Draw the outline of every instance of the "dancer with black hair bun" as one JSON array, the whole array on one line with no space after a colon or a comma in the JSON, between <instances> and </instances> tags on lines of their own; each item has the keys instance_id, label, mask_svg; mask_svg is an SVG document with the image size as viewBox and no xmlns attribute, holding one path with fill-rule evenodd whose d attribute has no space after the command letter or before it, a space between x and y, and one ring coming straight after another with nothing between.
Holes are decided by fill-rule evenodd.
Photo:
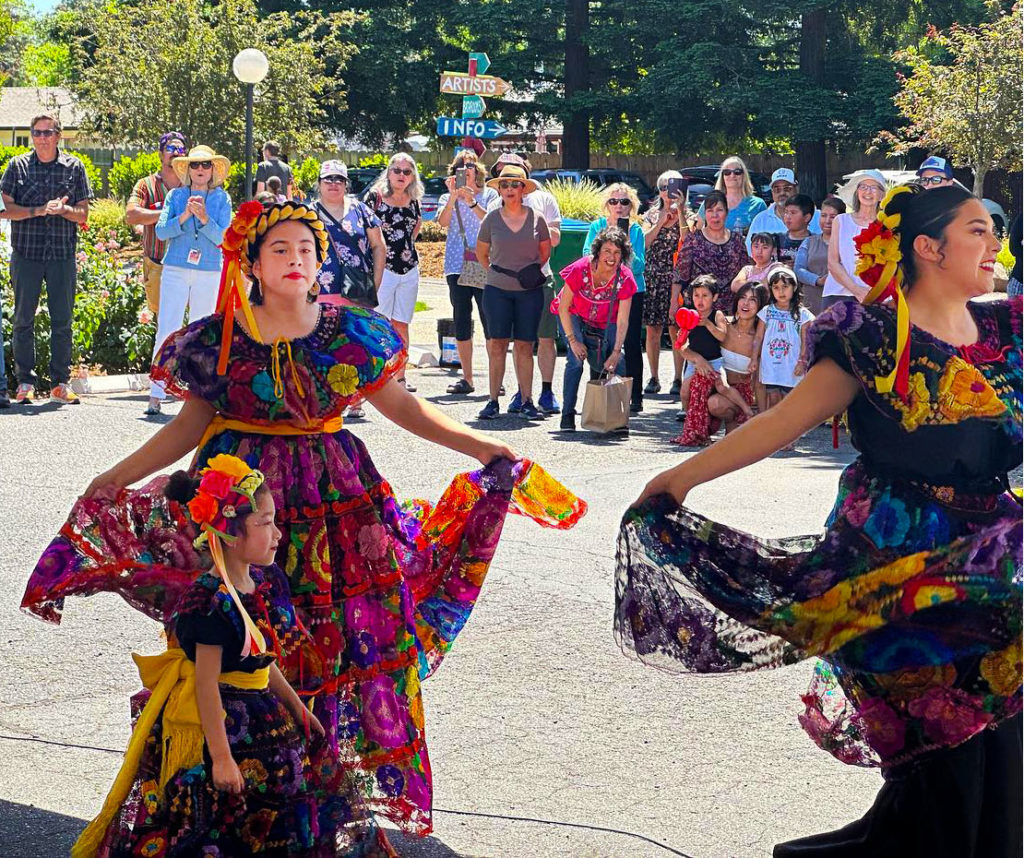
<instances>
[{"instance_id":1,"label":"dancer with black hair bun","mask_svg":"<svg viewBox=\"0 0 1024 858\"><path fill-rule=\"evenodd\" d=\"M418 835L431 831L432 790L421 682L435 671L474 609L509 511L525 515L546 526L568 529L583 515L587 506L532 462L518 459L506 445L455 422L396 383L407 357L401 338L383 317L368 309L318 303L317 269L327 255L327 234L315 211L299 204L243 204L224 237L225 266L217 313L173 333L161 350L152 375L187 398L180 414L137 451L95 479L37 565L26 590L22 606L45 619L58 622L65 597L112 590L162 622L204 562L190 542L195 533L179 505L162 502L162 477L136 491L125 489L196 449L193 474L221 453L241 457L266 474L282 535L275 558L287 576L297 616L312 636L313 647L296 649L282 640L282 670L312 704L342 762L353 770L371 811ZM482 470L456 476L435 507L418 500L403 506L374 464L364 444L342 426L341 412L360 396L406 430L479 460ZM250 306L246 274L260 303Z\"/></svg>"},{"instance_id":2,"label":"dancer with black hair bun","mask_svg":"<svg viewBox=\"0 0 1024 858\"><path fill-rule=\"evenodd\" d=\"M872 287L864 303L840 302L817 318L808 332L809 372L789 396L709 449L654 478L624 519L618 545L615 634L626 653L663 670L715 673L778 666L814 656L820 659L800 722L816 743L850 765L880 766L886 781L868 815L841 830L775 846L776 858L943 858L1018 858L1022 848L1021 657L1021 505L1009 490L1008 472L1021 464L1021 300L973 302L993 289L993 266L1000 246L985 208L977 198L954 186L929 192L901 186L888 194L875 221L857 239L860 258L856 273ZM682 504L698 486L765 458L833 415L845 412L859 457L844 471L824 535L764 540L711 521Z\"/></svg>"}]
</instances>

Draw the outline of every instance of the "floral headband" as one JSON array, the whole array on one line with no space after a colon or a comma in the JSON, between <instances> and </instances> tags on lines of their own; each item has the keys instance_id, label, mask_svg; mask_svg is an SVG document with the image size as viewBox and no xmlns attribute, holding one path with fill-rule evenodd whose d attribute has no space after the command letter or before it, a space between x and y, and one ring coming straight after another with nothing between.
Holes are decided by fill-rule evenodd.
<instances>
[{"instance_id":1,"label":"floral headband","mask_svg":"<svg viewBox=\"0 0 1024 858\"><path fill-rule=\"evenodd\" d=\"M897 304L897 337L894 369L886 376L875 376L875 389L882 394L894 391L905 401L909 395L909 348L910 330L909 311L903 290L902 253L900 249L899 232L902 219L900 213L886 214L890 202L901 193L914 193L910 187L903 185L890 189L882 202L876 219L854 239L858 257L855 272L871 289L862 302L866 305L892 300Z\"/></svg>"},{"instance_id":2,"label":"floral headband","mask_svg":"<svg viewBox=\"0 0 1024 858\"><path fill-rule=\"evenodd\" d=\"M329 240L326 230L315 209L293 202L265 206L257 201L249 201L242 204L225 232L220 246L224 259L216 309L224 315L224 325L216 373L222 375L226 373L236 308L241 309L251 334L258 341L263 342L248 299L247 277L251 274L253 254L259 238L278 223L289 220L296 220L304 223L314 234L318 267L323 264L328 252Z\"/></svg>"},{"instance_id":3,"label":"floral headband","mask_svg":"<svg viewBox=\"0 0 1024 858\"><path fill-rule=\"evenodd\" d=\"M266 641L245 608L226 570L223 552L222 540L230 544L237 538L230 533L232 520L253 510L255 506L255 492L265 483L265 476L260 471L253 469L241 459L227 454L220 454L210 459L201 472L201 479L196 495L187 504L189 513L201 532L194 544L198 548L208 547L215 567L228 593L242 617L244 632L242 656L266 652Z\"/></svg>"}]
</instances>

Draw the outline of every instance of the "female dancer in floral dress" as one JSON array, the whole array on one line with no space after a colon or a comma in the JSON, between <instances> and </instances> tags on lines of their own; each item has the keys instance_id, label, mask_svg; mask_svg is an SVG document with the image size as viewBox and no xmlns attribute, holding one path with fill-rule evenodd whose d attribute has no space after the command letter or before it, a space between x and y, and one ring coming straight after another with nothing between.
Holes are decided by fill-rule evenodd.
<instances>
[{"instance_id":1,"label":"female dancer in floral dress","mask_svg":"<svg viewBox=\"0 0 1024 858\"><path fill-rule=\"evenodd\" d=\"M219 312L174 333L160 353L153 375L187 397L181 413L140 449L95 479L31 575L22 606L46 619L57 622L64 597L112 590L162 621L201 565L190 543L195 534L178 507L161 504L162 478L135 492L123 489L197 449L193 471L221 452L236 455L263 471L273 495L282 536L276 560L289 579L294 606L316 645L282 660L286 677L303 692L315 692L314 710L345 762L355 768L371 810L420 835L431 830L431 785L420 684L438 665L474 606L509 508L552 527L570 527L586 507L533 463L517 461L507 446L452 421L393 381L406 361L400 338L382 317L367 309L317 304L316 272L326 253L327 236L315 212L301 205L244 203L224 238L225 266ZM434 509L419 500L403 510L361 441L340 426L342 410L357 396L365 397L386 417L418 435L479 459L485 469L456 478ZM252 273L252 308L245 299L243 273Z\"/></svg>"},{"instance_id":2,"label":"female dancer in floral dress","mask_svg":"<svg viewBox=\"0 0 1024 858\"><path fill-rule=\"evenodd\" d=\"M813 655L821 659L801 723L817 743L848 764L881 766L886 781L869 814L842 830L776 846L775 856L1007 857L1021 854L1021 506L1008 489L1007 473L1021 463L1021 301L970 302L993 289L993 264L1000 245L983 205L960 188L926 192L898 187L860 239L860 275L873 286L865 305L845 301L820 316L809 337L809 374L778 407L748 422L715 446L654 478L624 521L619 543L615 629L624 651L660 668L711 673L788 664ZM832 415L846 410L859 458L844 471L825 535L765 541L708 520L681 504L695 487L764 458Z\"/></svg>"}]
</instances>

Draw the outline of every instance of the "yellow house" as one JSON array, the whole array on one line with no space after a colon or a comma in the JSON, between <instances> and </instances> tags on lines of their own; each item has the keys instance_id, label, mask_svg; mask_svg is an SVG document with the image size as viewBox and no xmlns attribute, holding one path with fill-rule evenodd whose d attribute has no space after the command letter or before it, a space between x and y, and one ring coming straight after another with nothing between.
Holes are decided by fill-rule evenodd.
<instances>
[{"instance_id":1,"label":"yellow house","mask_svg":"<svg viewBox=\"0 0 1024 858\"><path fill-rule=\"evenodd\" d=\"M74 96L66 87L0 87L0 146L30 146L30 123L32 118L42 113L50 113L58 116L62 126L62 146L75 149L75 140L79 140L78 145L87 144L84 139L79 139L80 114L76 108Z\"/></svg>"}]
</instances>

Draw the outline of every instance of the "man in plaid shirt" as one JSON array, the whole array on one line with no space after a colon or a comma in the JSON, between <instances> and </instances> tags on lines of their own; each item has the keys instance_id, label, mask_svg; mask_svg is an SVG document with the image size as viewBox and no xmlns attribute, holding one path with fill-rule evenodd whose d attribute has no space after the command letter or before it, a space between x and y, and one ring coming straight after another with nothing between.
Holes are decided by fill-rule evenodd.
<instances>
[{"instance_id":1,"label":"man in plaid shirt","mask_svg":"<svg viewBox=\"0 0 1024 858\"><path fill-rule=\"evenodd\" d=\"M12 225L12 252L10 273L15 299L12 343L18 386L16 403L30 403L34 395L36 355L34 337L34 319L39 303L43 280L47 285L47 301L51 324L51 348L50 371L53 383L51 399L60 404L73 404L79 401L69 385L72 348L72 319L77 276L75 257L79 226L87 222L91 191L82 161L59 150L61 126L55 115L43 114L33 118L30 128L34 151L11 159L0 181L0 192Z\"/></svg>"}]
</instances>

